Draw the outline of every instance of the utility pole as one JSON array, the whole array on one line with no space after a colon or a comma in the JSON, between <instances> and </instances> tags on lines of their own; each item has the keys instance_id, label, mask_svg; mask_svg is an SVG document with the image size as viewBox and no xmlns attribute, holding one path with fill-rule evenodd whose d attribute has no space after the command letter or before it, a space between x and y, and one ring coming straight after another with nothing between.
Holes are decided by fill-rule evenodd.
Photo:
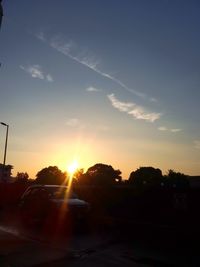
<instances>
[{"instance_id":1,"label":"utility pole","mask_svg":"<svg viewBox=\"0 0 200 267\"><path fill-rule=\"evenodd\" d=\"M2 0L0 0L0 30L1 28L2 21L3 13ZM1 61L0 63L0 68L1 66Z\"/></svg>"},{"instance_id":2,"label":"utility pole","mask_svg":"<svg viewBox=\"0 0 200 267\"><path fill-rule=\"evenodd\" d=\"M2 21L3 13L2 0L0 0L0 29L1 27Z\"/></svg>"},{"instance_id":3,"label":"utility pole","mask_svg":"<svg viewBox=\"0 0 200 267\"><path fill-rule=\"evenodd\" d=\"M3 177L5 175L6 163L7 148L8 138L9 125L3 122L0 122L0 124L6 127L6 132L5 147L4 152L3 167Z\"/></svg>"}]
</instances>

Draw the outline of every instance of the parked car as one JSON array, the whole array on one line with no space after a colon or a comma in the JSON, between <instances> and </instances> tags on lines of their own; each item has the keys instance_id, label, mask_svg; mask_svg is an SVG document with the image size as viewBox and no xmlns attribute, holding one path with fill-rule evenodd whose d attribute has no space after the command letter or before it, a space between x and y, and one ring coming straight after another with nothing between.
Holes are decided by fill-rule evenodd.
<instances>
[{"instance_id":1,"label":"parked car","mask_svg":"<svg viewBox=\"0 0 200 267\"><path fill-rule=\"evenodd\" d=\"M35 226L36 225L47 225L45 226L53 225L53 227L57 227L62 225L63 228L70 223L75 224L85 222L89 213L90 207L89 203L83 200L79 199L77 195L73 192L68 190L68 187L64 186L52 185L33 185L28 188L21 197L19 205L19 212L21 220L23 224Z\"/></svg>"}]
</instances>

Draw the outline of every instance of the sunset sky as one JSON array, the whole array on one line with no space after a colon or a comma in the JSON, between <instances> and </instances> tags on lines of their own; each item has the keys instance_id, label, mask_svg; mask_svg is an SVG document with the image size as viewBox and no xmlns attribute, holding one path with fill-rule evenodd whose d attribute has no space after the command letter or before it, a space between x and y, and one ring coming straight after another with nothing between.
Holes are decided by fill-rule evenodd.
<instances>
[{"instance_id":1,"label":"sunset sky","mask_svg":"<svg viewBox=\"0 0 200 267\"><path fill-rule=\"evenodd\" d=\"M131 171L141 166L151 166L162 169L164 175L170 169L192 175L200 175L200 30L200 2L192 0L66 0L3 0L4 16L0 33L0 60L2 64L0 70L0 121L10 124L7 159L7 163L14 166L13 175L19 172L27 172L32 179L41 168L56 164L63 172L74 159L85 170L96 163L106 163L122 171L123 178L127 179ZM3 159L6 128L0 124L0 163Z\"/></svg>"}]
</instances>

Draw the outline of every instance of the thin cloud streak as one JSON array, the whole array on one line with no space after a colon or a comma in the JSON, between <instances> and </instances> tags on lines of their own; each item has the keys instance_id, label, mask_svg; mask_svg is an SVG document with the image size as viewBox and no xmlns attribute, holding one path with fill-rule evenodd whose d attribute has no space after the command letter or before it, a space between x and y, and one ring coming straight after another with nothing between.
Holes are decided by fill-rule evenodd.
<instances>
[{"instance_id":1,"label":"thin cloud streak","mask_svg":"<svg viewBox=\"0 0 200 267\"><path fill-rule=\"evenodd\" d=\"M157 129L160 131L166 131L174 133L178 133L179 132L183 130L179 128L169 129L168 128L164 126L161 126Z\"/></svg>"},{"instance_id":2,"label":"thin cloud streak","mask_svg":"<svg viewBox=\"0 0 200 267\"><path fill-rule=\"evenodd\" d=\"M122 112L124 112L134 117L135 119L140 120L145 120L152 123L160 118L162 114L161 113L149 112L145 110L146 109L142 107L137 105L137 104L130 102L123 102L117 99L114 94L109 94L111 95L107 95L107 96L111 103L113 107L117 109Z\"/></svg>"},{"instance_id":3,"label":"thin cloud streak","mask_svg":"<svg viewBox=\"0 0 200 267\"><path fill-rule=\"evenodd\" d=\"M160 131L168 131L168 129L164 126L162 126L157 129Z\"/></svg>"},{"instance_id":4,"label":"thin cloud streak","mask_svg":"<svg viewBox=\"0 0 200 267\"><path fill-rule=\"evenodd\" d=\"M27 73L31 75L32 78L34 78L48 81L49 82L53 82L53 77L49 74L44 74L44 73L41 66L39 65L30 65L26 67L21 65L20 64L20 69L21 69Z\"/></svg>"},{"instance_id":5,"label":"thin cloud streak","mask_svg":"<svg viewBox=\"0 0 200 267\"><path fill-rule=\"evenodd\" d=\"M86 125L83 123L77 118L70 118L66 121L65 125L66 123L66 127L67 125L68 127L76 129L81 130L86 128Z\"/></svg>"},{"instance_id":6,"label":"thin cloud streak","mask_svg":"<svg viewBox=\"0 0 200 267\"><path fill-rule=\"evenodd\" d=\"M42 71L40 66L38 65L34 65L26 67L25 67L21 65L20 68L31 75L31 77L43 80L44 79L44 75Z\"/></svg>"},{"instance_id":7,"label":"thin cloud streak","mask_svg":"<svg viewBox=\"0 0 200 267\"><path fill-rule=\"evenodd\" d=\"M182 129L177 129L179 128L175 129L171 129L169 130L173 133L176 133L182 131Z\"/></svg>"},{"instance_id":8,"label":"thin cloud streak","mask_svg":"<svg viewBox=\"0 0 200 267\"><path fill-rule=\"evenodd\" d=\"M142 93L130 88L124 83L118 79L111 75L107 73L102 71L97 67L99 63L99 62L94 60L91 56L84 55L82 56L81 54L77 55L73 55L72 50L76 47L75 43L71 41L64 43L59 36L53 38L49 41L46 39L43 32L41 32L35 35L40 41L46 42L53 48L59 52L63 54L74 61L86 67L100 75L105 78L109 79L123 88L127 91L137 96L142 98L146 98L147 96L146 94ZM152 101L153 97L148 100Z\"/></svg>"},{"instance_id":9,"label":"thin cloud streak","mask_svg":"<svg viewBox=\"0 0 200 267\"><path fill-rule=\"evenodd\" d=\"M91 86L85 89L87 90L85 91L90 92L100 92L101 90L97 88Z\"/></svg>"}]
</instances>

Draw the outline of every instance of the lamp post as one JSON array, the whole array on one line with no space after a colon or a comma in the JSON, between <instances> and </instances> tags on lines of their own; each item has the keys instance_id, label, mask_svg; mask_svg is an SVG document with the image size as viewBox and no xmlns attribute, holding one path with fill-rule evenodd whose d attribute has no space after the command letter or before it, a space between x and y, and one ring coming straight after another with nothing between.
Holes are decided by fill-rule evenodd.
<instances>
[{"instance_id":1,"label":"lamp post","mask_svg":"<svg viewBox=\"0 0 200 267\"><path fill-rule=\"evenodd\" d=\"M0 0L0 29L1 27L1 26L3 14L2 0Z\"/></svg>"},{"instance_id":2,"label":"lamp post","mask_svg":"<svg viewBox=\"0 0 200 267\"><path fill-rule=\"evenodd\" d=\"M9 125L5 123L1 122L0 123L0 124L6 127L6 135L5 146L4 153L3 168L3 175L4 177L5 167L6 161L7 147L8 135Z\"/></svg>"}]
</instances>

